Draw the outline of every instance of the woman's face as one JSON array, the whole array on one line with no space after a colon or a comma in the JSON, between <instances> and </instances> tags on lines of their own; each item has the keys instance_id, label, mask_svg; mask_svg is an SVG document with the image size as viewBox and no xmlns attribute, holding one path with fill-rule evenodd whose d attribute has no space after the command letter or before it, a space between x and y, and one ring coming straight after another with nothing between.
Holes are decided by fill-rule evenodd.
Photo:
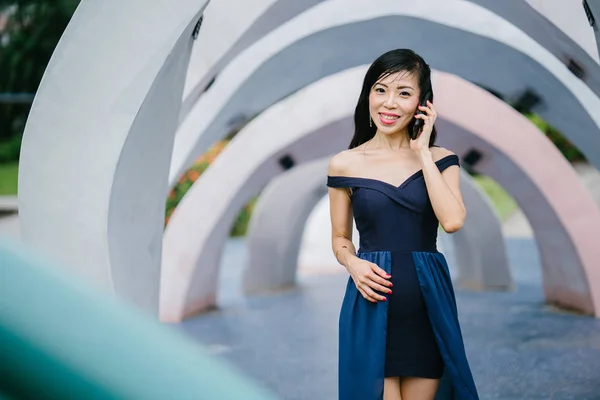
<instances>
[{"instance_id":1,"label":"woman's face","mask_svg":"<svg viewBox=\"0 0 600 400\"><path fill-rule=\"evenodd\" d=\"M369 96L369 109L372 120L380 132L386 134L391 134L406 130L413 117L416 112L419 101L420 92L416 74L401 71L379 80L372 86Z\"/></svg>"}]
</instances>

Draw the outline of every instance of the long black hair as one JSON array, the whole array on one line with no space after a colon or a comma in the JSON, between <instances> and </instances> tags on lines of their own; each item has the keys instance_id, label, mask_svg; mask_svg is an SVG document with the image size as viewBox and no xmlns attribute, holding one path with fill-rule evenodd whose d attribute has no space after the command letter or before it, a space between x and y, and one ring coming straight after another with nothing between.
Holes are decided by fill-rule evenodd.
<instances>
[{"instance_id":1,"label":"long black hair","mask_svg":"<svg viewBox=\"0 0 600 400\"><path fill-rule=\"evenodd\" d=\"M430 68L421 57L412 50L408 49L396 49L385 53L376 59L369 68L365 76L362 88L354 114L355 133L348 148L354 148L368 141L374 137L377 129L375 125L370 126L371 116L369 110L369 98L370 92L375 83L381 79L392 74L403 71L416 75L420 91L419 105L428 91L431 93L430 101L433 103L433 93L431 81L431 72ZM436 139L437 133L434 125L430 138L429 147L433 146ZM408 126L408 132L412 131L416 119L413 117Z\"/></svg>"}]
</instances>

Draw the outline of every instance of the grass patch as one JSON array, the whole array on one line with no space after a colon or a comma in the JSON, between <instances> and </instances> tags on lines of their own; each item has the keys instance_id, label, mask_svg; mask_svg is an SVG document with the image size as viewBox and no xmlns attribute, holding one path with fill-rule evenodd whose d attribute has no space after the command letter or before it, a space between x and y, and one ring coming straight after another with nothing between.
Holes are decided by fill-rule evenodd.
<instances>
[{"instance_id":1,"label":"grass patch","mask_svg":"<svg viewBox=\"0 0 600 400\"><path fill-rule=\"evenodd\" d=\"M501 221L505 221L510 214L518 207L514 200L501 186L488 176L480 175L474 177L475 180L490 198L495 208L499 215Z\"/></svg>"},{"instance_id":2,"label":"grass patch","mask_svg":"<svg viewBox=\"0 0 600 400\"><path fill-rule=\"evenodd\" d=\"M18 179L18 165L17 161L12 163L0 164L0 195L17 195Z\"/></svg>"}]
</instances>

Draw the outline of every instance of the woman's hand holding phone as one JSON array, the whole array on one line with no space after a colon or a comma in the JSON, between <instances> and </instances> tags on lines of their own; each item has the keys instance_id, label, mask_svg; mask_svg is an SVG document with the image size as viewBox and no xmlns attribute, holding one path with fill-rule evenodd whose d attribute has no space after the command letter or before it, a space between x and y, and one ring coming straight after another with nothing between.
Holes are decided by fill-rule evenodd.
<instances>
[{"instance_id":1,"label":"woman's hand holding phone","mask_svg":"<svg viewBox=\"0 0 600 400\"><path fill-rule=\"evenodd\" d=\"M427 99L424 105L420 105L418 108L419 112L415 115L415 128L412 133L410 144L411 150L418 151L429 149L429 144L430 138L437 115L432 103Z\"/></svg>"}]
</instances>

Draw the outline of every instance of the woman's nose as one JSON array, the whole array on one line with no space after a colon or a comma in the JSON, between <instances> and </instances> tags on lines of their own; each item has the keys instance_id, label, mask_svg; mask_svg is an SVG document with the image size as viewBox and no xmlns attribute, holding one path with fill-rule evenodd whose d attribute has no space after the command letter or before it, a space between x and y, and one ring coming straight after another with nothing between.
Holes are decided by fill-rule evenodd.
<instances>
[{"instance_id":1,"label":"woman's nose","mask_svg":"<svg viewBox=\"0 0 600 400\"><path fill-rule=\"evenodd\" d=\"M395 106L395 96L391 94L386 98L385 105L390 108L391 108Z\"/></svg>"}]
</instances>

